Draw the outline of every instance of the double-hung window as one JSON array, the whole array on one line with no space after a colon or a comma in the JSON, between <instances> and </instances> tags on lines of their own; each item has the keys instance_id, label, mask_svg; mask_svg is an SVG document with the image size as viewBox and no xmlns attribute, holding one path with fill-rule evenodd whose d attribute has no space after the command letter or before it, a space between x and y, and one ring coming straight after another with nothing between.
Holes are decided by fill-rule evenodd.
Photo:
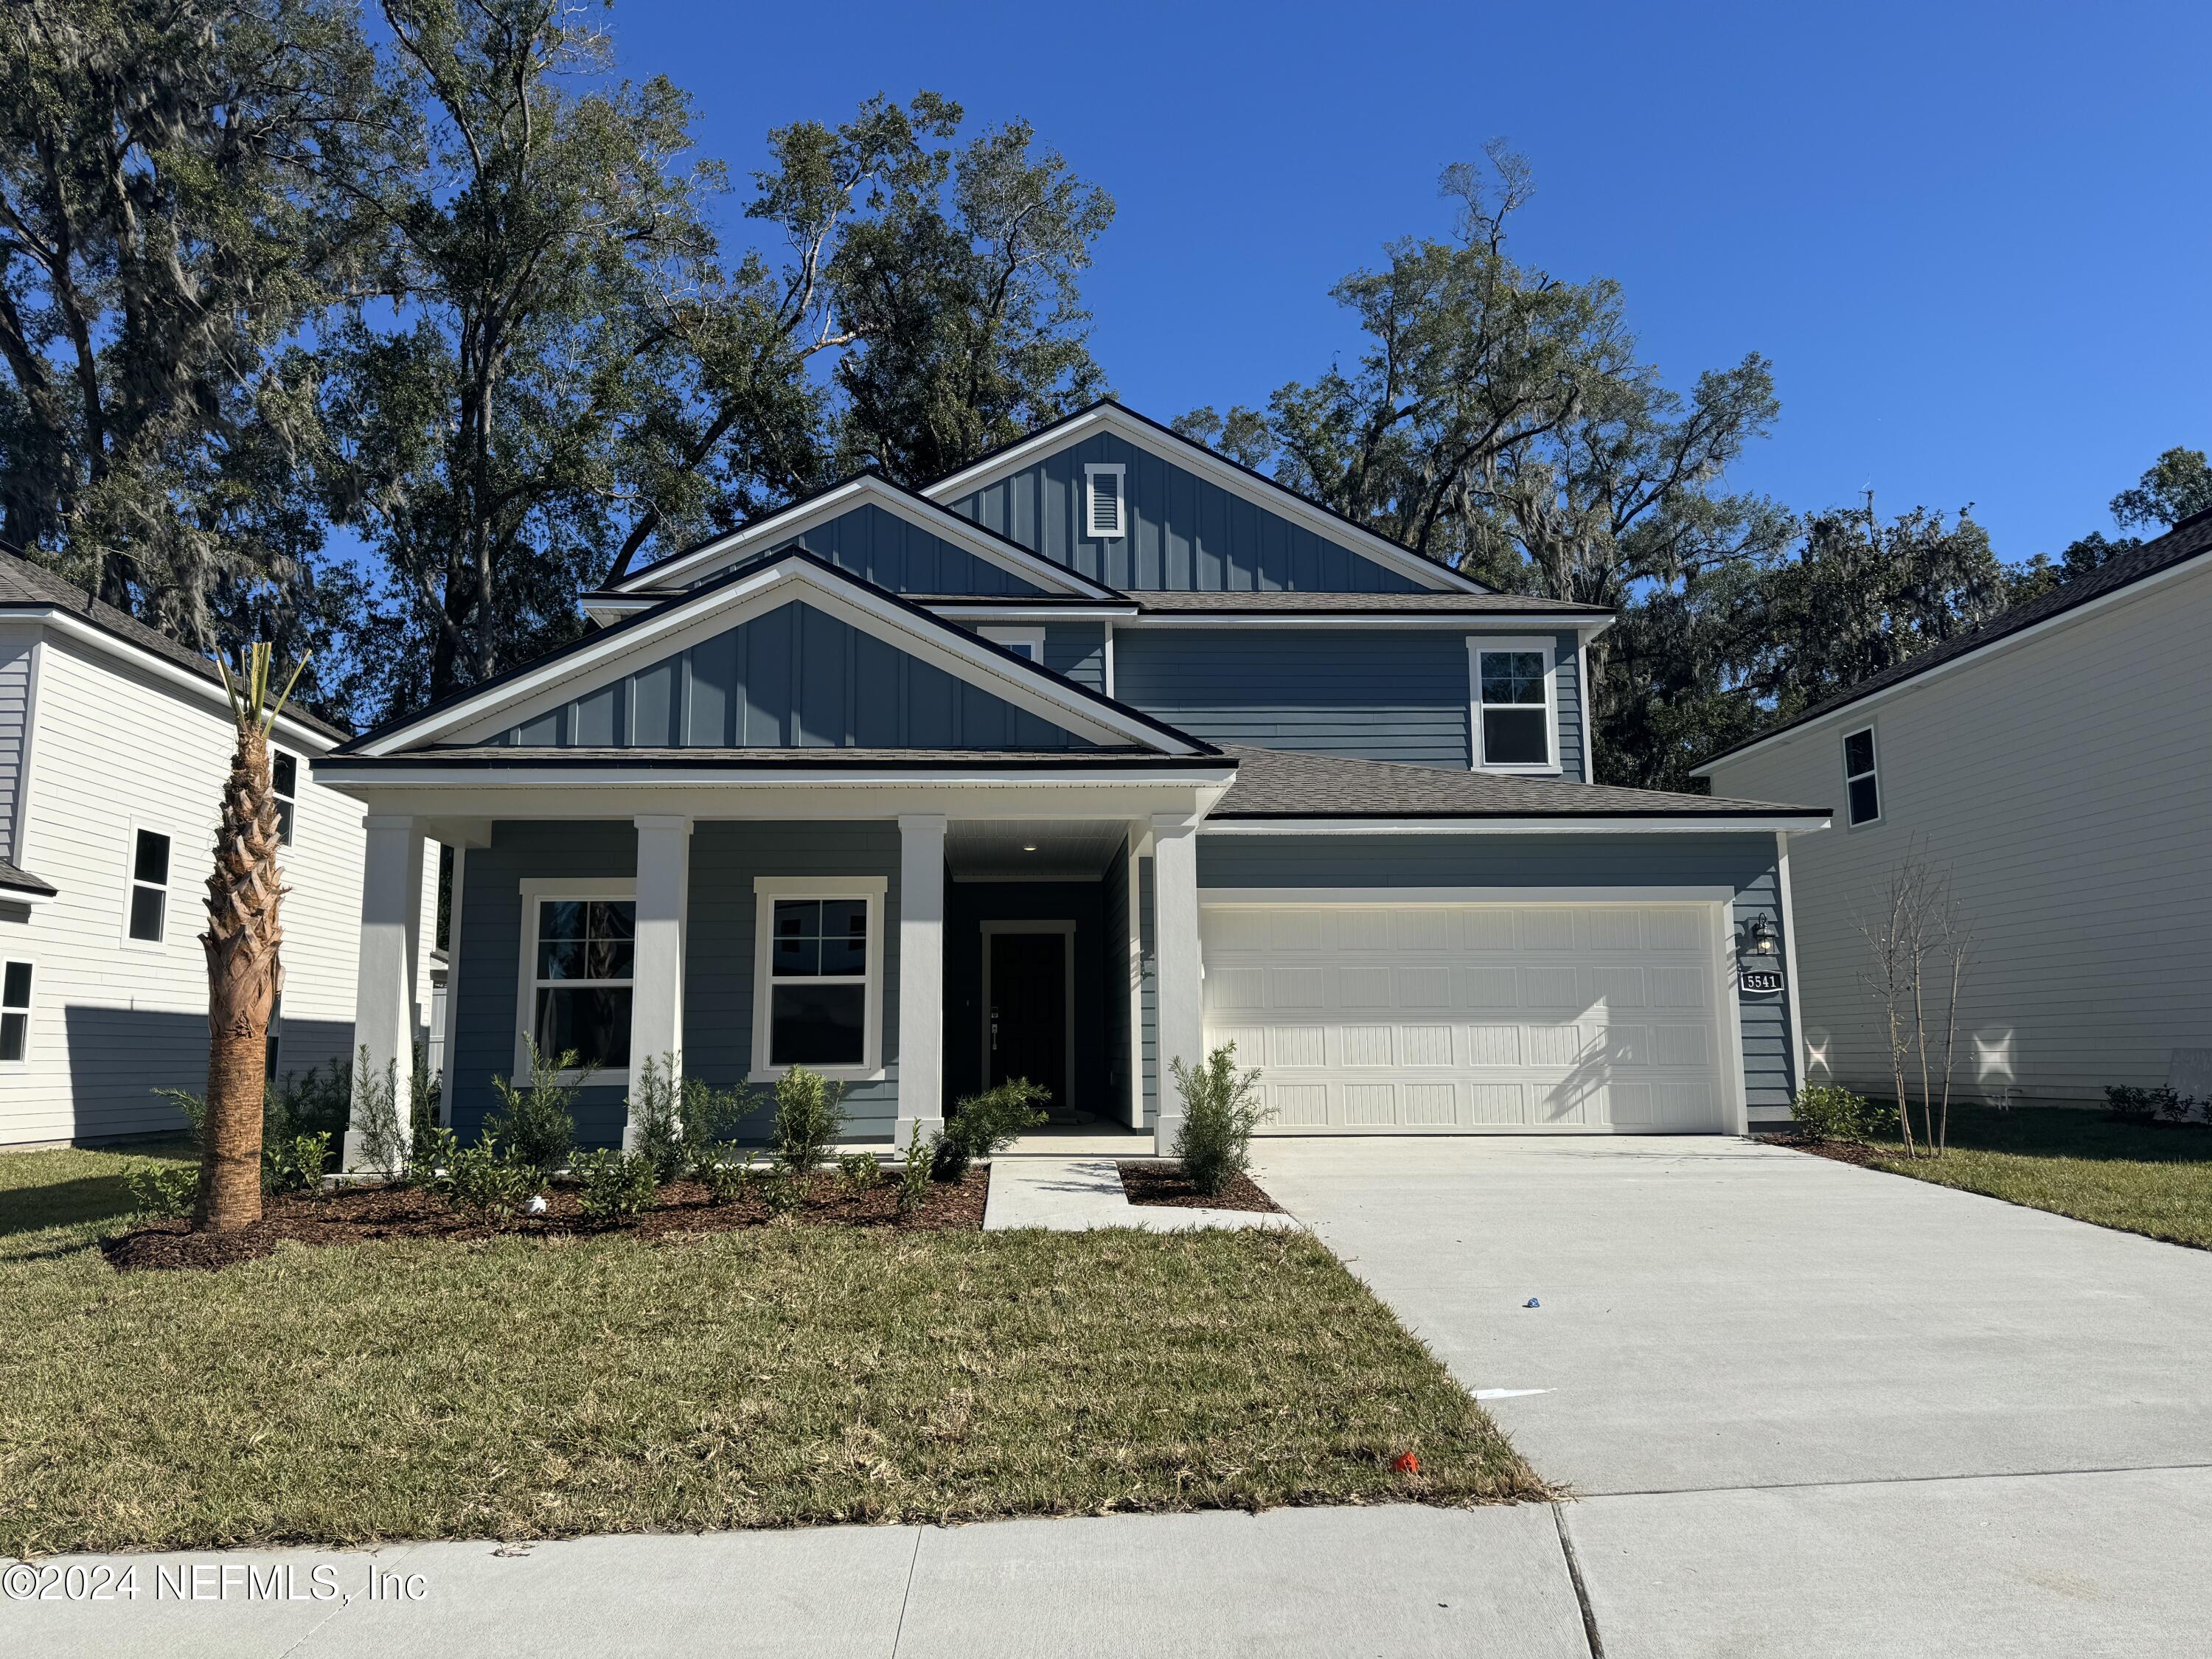
<instances>
[{"instance_id":1,"label":"double-hung window","mask_svg":"<svg viewBox=\"0 0 2212 1659\"><path fill-rule=\"evenodd\" d=\"M1474 694L1472 701L1474 760L1476 769L1547 773L1559 771L1554 684L1554 648L1549 641L1470 641Z\"/></svg>"},{"instance_id":2,"label":"double-hung window","mask_svg":"<svg viewBox=\"0 0 2212 1659\"><path fill-rule=\"evenodd\" d=\"M137 829L133 838L126 936L131 940L159 944L164 939L172 837L152 830Z\"/></svg>"},{"instance_id":3,"label":"double-hung window","mask_svg":"<svg viewBox=\"0 0 2212 1659\"><path fill-rule=\"evenodd\" d=\"M1843 745L1849 824L1855 826L1877 822L1881 816L1880 792L1877 776L1875 732L1870 727L1845 734Z\"/></svg>"},{"instance_id":4,"label":"double-hung window","mask_svg":"<svg viewBox=\"0 0 2212 1659\"><path fill-rule=\"evenodd\" d=\"M33 978L33 963L24 961L9 961L0 967L0 1064L21 1063L27 1059Z\"/></svg>"},{"instance_id":5,"label":"double-hung window","mask_svg":"<svg viewBox=\"0 0 2212 1659\"><path fill-rule=\"evenodd\" d=\"M279 750L273 753L271 765L273 789L278 813L281 842L288 847L293 843L295 835L298 777L298 761L295 756Z\"/></svg>"},{"instance_id":6,"label":"double-hung window","mask_svg":"<svg viewBox=\"0 0 2212 1659\"><path fill-rule=\"evenodd\" d=\"M629 1065L635 927L635 889L630 884L525 884L527 1011L523 1032L549 1061L573 1054L572 1071L584 1074L626 1072ZM527 1048L518 1042L517 1075L527 1073Z\"/></svg>"},{"instance_id":7,"label":"double-hung window","mask_svg":"<svg viewBox=\"0 0 2212 1659\"><path fill-rule=\"evenodd\" d=\"M882 878L831 879L760 878L755 882L759 917L751 1073L756 1080L769 1080L795 1064L835 1078L866 1078L880 1071L884 900L888 883Z\"/></svg>"}]
</instances>

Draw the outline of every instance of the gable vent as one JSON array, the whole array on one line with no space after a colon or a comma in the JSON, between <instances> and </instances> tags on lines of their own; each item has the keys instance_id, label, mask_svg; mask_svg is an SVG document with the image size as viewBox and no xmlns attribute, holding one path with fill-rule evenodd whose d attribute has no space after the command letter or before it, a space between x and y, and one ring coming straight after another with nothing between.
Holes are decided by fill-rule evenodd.
<instances>
[{"instance_id":1,"label":"gable vent","mask_svg":"<svg viewBox=\"0 0 2212 1659\"><path fill-rule=\"evenodd\" d=\"M1089 538L1109 540L1122 538L1126 534L1125 469L1122 465L1091 464L1085 467L1086 501L1085 534Z\"/></svg>"}]
</instances>

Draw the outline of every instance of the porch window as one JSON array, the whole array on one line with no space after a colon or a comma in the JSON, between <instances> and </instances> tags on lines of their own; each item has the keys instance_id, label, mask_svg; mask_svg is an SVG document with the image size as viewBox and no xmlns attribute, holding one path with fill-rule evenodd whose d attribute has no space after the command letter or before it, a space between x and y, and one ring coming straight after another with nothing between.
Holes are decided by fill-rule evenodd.
<instances>
[{"instance_id":1,"label":"porch window","mask_svg":"<svg viewBox=\"0 0 2212 1659\"><path fill-rule=\"evenodd\" d=\"M550 892L532 895L531 1035L540 1054L550 1058L574 1051L584 1073L626 1070L629 1063L635 921L635 897ZM517 1061L520 1073L526 1063L526 1055Z\"/></svg>"},{"instance_id":2,"label":"porch window","mask_svg":"<svg viewBox=\"0 0 2212 1659\"><path fill-rule=\"evenodd\" d=\"M1547 641L1503 641L1478 645L1470 641L1474 672L1474 763L1478 769L1552 773L1559 769L1553 744L1553 647Z\"/></svg>"},{"instance_id":3,"label":"porch window","mask_svg":"<svg viewBox=\"0 0 2212 1659\"><path fill-rule=\"evenodd\" d=\"M752 1072L757 1079L766 1080L798 1064L839 1079L867 1076L879 1069L884 878L836 884L763 878L756 882L760 918Z\"/></svg>"}]
</instances>

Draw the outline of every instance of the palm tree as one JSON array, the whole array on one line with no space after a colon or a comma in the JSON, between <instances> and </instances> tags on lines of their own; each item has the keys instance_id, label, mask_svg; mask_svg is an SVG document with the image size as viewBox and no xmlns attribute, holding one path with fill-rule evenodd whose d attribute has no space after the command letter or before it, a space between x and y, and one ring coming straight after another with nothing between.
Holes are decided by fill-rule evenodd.
<instances>
[{"instance_id":1,"label":"palm tree","mask_svg":"<svg viewBox=\"0 0 2212 1659\"><path fill-rule=\"evenodd\" d=\"M222 670L237 733L207 890L210 928L201 935L209 968L210 1048L201 1170L194 1229L225 1232L248 1225L260 1216L266 1033L281 982L279 908L284 891L277 863L280 823L268 745L270 729L306 665L304 657L273 703L268 698L273 648L258 643L251 647L239 681Z\"/></svg>"}]
</instances>

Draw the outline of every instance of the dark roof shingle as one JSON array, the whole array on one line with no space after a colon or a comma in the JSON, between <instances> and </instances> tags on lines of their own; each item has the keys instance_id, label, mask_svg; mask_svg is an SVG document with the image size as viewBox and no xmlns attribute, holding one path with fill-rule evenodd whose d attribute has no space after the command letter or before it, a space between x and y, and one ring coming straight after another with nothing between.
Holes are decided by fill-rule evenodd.
<instances>
[{"instance_id":1,"label":"dark roof shingle","mask_svg":"<svg viewBox=\"0 0 2212 1659\"><path fill-rule=\"evenodd\" d=\"M54 896L59 890L50 883L21 869L4 858L0 858L0 898L13 893L30 894L43 896Z\"/></svg>"}]
</instances>

